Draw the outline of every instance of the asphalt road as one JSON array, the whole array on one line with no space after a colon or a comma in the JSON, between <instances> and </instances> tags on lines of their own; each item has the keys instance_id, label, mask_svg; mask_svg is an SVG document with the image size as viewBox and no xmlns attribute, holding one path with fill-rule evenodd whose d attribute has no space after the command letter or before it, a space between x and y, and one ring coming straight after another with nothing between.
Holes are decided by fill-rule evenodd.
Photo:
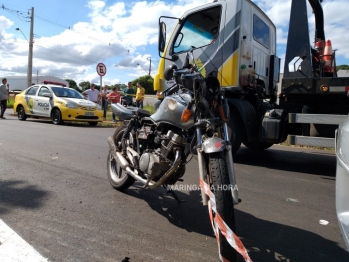
<instances>
[{"instance_id":1,"label":"asphalt road","mask_svg":"<svg viewBox=\"0 0 349 262\"><path fill-rule=\"evenodd\" d=\"M182 191L177 194L187 202L179 204L162 188L155 191L141 188L137 183L123 193L114 190L109 184L106 173L107 137L113 133L113 127L91 127L87 125L70 125L55 126L44 120L29 120L22 122L8 115L6 120L0 120L0 218L39 252L50 261L120 261L128 256L131 262L148 261L218 261L217 246L209 220L207 208L201 205L199 191ZM236 206L236 219L237 233L248 250L253 261L349 261L349 256L344 247L335 213L335 158L333 152L275 146L265 151L255 152L242 148L234 158L241 203ZM185 184L198 186L197 161L193 159L189 164L184 179ZM319 224L320 220L328 221L327 225Z\"/></svg>"}]
</instances>

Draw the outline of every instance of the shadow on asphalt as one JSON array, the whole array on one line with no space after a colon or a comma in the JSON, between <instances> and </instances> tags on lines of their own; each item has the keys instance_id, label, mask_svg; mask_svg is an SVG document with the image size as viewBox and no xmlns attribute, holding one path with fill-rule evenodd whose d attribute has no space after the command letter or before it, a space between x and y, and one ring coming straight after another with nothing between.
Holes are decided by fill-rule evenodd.
<instances>
[{"instance_id":1,"label":"shadow on asphalt","mask_svg":"<svg viewBox=\"0 0 349 262\"><path fill-rule=\"evenodd\" d=\"M235 209L235 213L237 230L237 234L241 239L249 253L251 258L255 262L265 262L282 261L286 262L305 261L327 262L331 261L336 262L349 261L349 254L336 243L326 239L319 235L305 230L260 219L245 212ZM213 230L209 219L207 207L201 205L201 197L199 191L189 191L189 195L176 191L179 198L187 201L183 203L179 203L169 194L167 194L165 189L151 190L144 190L140 184L136 183L133 186L123 192L129 195L145 201L154 211L163 216L172 224L189 232L195 232L210 237L214 238ZM240 255L238 262L244 261Z\"/></svg>"},{"instance_id":2,"label":"shadow on asphalt","mask_svg":"<svg viewBox=\"0 0 349 262\"><path fill-rule=\"evenodd\" d=\"M251 150L242 146L234 156L234 163L256 166L279 170L290 171L300 173L304 173L329 177L335 177L336 165L336 158L334 154L328 151L323 150L323 152L318 151L305 150L301 152L297 151L288 151L287 147L279 146L275 146L269 149L260 151L256 150Z\"/></svg>"},{"instance_id":3,"label":"shadow on asphalt","mask_svg":"<svg viewBox=\"0 0 349 262\"><path fill-rule=\"evenodd\" d=\"M0 215L7 213L12 209L18 207L28 209L32 209L39 208L45 200L45 198L49 193L40 189L36 186L28 185L26 181L14 180L10 181L0 181Z\"/></svg>"},{"instance_id":4,"label":"shadow on asphalt","mask_svg":"<svg viewBox=\"0 0 349 262\"><path fill-rule=\"evenodd\" d=\"M298 261L321 262L340 262L349 261L349 253L340 247L336 242L326 239L319 235L305 230L268 221L260 219L250 214L235 209L237 230L238 235L248 250L251 258L254 262L258 261L265 262L277 261L292 262ZM242 258L239 262L244 260Z\"/></svg>"},{"instance_id":5,"label":"shadow on asphalt","mask_svg":"<svg viewBox=\"0 0 349 262\"><path fill-rule=\"evenodd\" d=\"M177 202L176 199L163 188L160 188L155 190L147 189L143 189L141 184L136 182L133 186L123 192L135 198L144 200L155 211L166 218L172 224L188 231L189 232L194 232L211 237L215 237L209 219L207 207L202 205L200 193L198 190L192 191L188 191L189 195L179 191L175 191L175 192L180 200L184 200L187 202L181 203Z\"/></svg>"}]
</instances>

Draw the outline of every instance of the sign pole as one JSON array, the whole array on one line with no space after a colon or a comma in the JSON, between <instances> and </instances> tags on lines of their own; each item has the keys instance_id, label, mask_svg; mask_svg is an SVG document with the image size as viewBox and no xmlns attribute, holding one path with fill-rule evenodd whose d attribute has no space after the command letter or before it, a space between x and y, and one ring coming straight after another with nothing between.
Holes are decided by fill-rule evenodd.
<instances>
[{"instance_id":1,"label":"sign pole","mask_svg":"<svg viewBox=\"0 0 349 262\"><path fill-rule=\"evenodd\" d=\"M102 91L102 76L104 76L105 75L107 70L105 65L102 63L98 63L97 67L96 65L96 70L98 74L100 77L100 91ZM102 103L102 98L100 104L102 106L103 106Z\"/></svg>"},{"instance_id":2,"label":"sign pole","mask_svg":"<svg viewBox=\"0 0 349 262\"><path fill-rule=\"evenodd\" d=\"M100 76L100 92L101 92L103 88L102 87L102 76ZM102 105L103 101L103 100L101 97L101 102L100 102L102 107L103 107L103 103ZM102 108L102 109L103 109L104 108Z\"/></svg>"}]
</instances>

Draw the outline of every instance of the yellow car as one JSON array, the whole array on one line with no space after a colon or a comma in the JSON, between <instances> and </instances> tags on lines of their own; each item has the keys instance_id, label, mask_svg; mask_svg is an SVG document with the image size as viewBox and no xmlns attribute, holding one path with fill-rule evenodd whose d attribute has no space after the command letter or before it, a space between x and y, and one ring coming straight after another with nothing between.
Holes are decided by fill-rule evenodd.
<instances>
[{"instance_id":1,"label":"yellow car","mask_svg":"<svg viewBox=\"0 0 349 262\"><path fill-rule=\"evenodd\" d=\"M33 116L51 118L53 123L57 125L63 123L63 121L81 121L88 122L92 127L103 121L103 112L101 109L100 105L86 99L77 91L70 88L64 87L64 84L53 82L49 82L45 81L44 84L33 85L14 97L15 99L13 109L17 114L19 120L24 121L29 116Z\"/></svg>"}]
</instances>

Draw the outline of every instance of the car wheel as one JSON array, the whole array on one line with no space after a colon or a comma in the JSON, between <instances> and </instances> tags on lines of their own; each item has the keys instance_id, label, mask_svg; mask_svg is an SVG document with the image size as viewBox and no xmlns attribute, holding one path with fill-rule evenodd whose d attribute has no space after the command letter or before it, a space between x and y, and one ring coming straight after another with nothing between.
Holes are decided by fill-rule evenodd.
<instances>
[{"instance_id":1,"label":"car wheel","mask_svg":"<svg viewBox=\"0 0 349 262\"><path fill-rule=\"evenodd\" d=\"M56 108L56 109L53 110L52 115L52 120L53 124L58 125L59 125L63 123L60 110Z\"/></svg>"},{"instance_id":2,"label":"car wheel","mask_svg":"<svg viewBox=\"0 0 349 262\"><path fill-rule=\"evenodd\" d=\"M27 119L27 114L26 116L25 111L23 107L24 106L18 106L17 112L18 118L20 121L23 121Z\"/></svg>"},{"instance_id":3,"label":"car wheel","mask_svg":"<svg viewBox=\"0 0 349 262\"><path fill-rule=\"evenodd\" d=\"M98 123L99 122L88 122L90 126L96 126Z\"/></svg>"}]
</instances>

